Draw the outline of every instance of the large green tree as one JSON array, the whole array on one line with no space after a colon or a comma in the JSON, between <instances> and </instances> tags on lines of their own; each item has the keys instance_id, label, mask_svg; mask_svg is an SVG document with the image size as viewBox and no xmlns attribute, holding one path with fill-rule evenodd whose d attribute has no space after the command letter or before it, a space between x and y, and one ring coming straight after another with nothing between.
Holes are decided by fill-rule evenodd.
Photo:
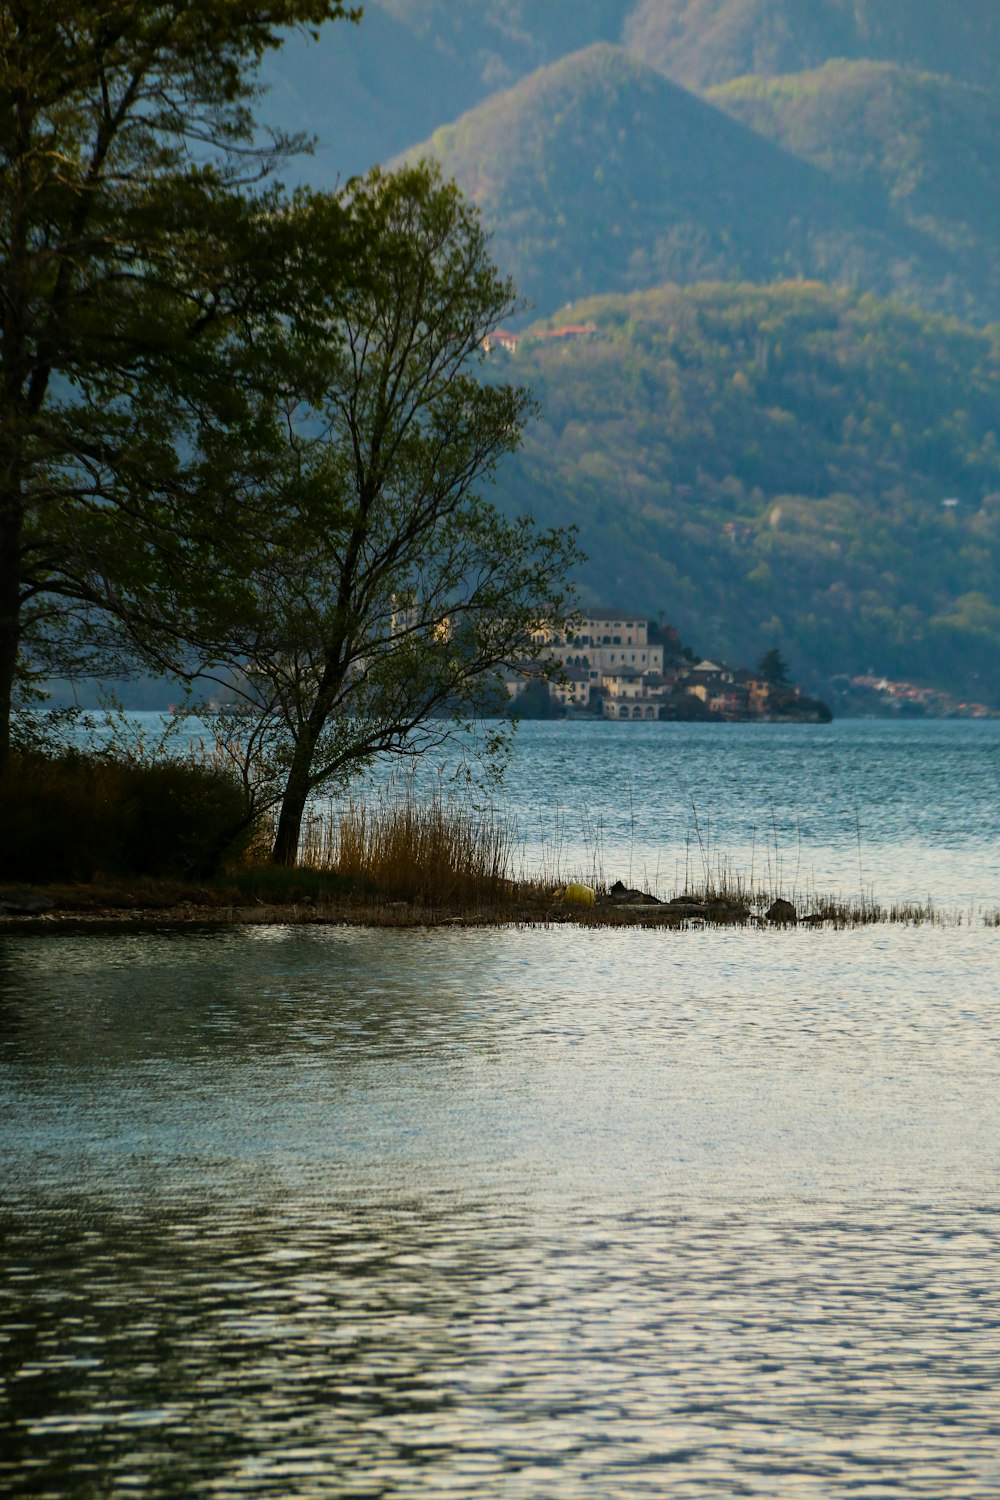
<instances>
[{"instance_id":1,"label":"large green tree","mask_svg":"<svg viewBox=\"0 0 1000 1500\"><path fill-rule=\"evenodd\" d=\"M479 492L502 458L515 449L534 404L527 391L484 377L482 342L516 306L514 287L495 270L478 215L431 165L419 164L388 175L376 170L339 197L302 198L292 214L300 246L300 306L284 328L285 349L270 348L289 381L283 402L272 410L268 465L245 512L265 519L268 545L258 545L242 530L214 554L225 606L219 618L217 659L238 674L247 707L241 743L257 807L279 804L274 860L294 863L307 799L322 786L342 784L379 753L412 756L439 740L455 724L497 709L502 669L525 670L539 650L531 635L541 621L563 620L570 607L566 583L577 557L573 534L537 531L526 516L506 520ZM323 276L324 244L352 244L352 277ZM184 634L209 652L214 616L196 608Z\"/></svg>"},{"instance_id":2,"label":"large green tree","mask_svg":"<svg viewBox=\"0 0 1000 1500\"><path fill-rule=\"evenodd\" d=\"M9 752L15 688L26 667L66 669L96 651L127 648L138 627L170 624L157 602L164 588L177 594L205 587L199 497L212 482L212 463L228 464L223 444L202 452L196 436L204 424L248 438L264 369L242 333L282 314L287 217L260 184L296 142L272 136L262 143L252 115L255 66L289 26L314 26L349 12L334 0L0 0L0 765ZM126 627L120 632L94 628L110 619Z\"/></svg>"}]
</instances>

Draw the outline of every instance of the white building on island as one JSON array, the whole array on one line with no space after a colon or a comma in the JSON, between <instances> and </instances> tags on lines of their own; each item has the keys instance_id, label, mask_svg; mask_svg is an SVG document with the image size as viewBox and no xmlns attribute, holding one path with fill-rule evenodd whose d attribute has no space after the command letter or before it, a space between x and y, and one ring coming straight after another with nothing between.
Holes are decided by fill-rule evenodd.
<instances>
[{"instance_id":1,"label":"white building on island","mask_svg":"<svg viewBox=\"0 0 1000 1500\"><path fill-rule=\"evenodd\" d=\"M649 643L649 623L647 619L618 610L596 610L579 620L568 632L545 630L535 639L542 639L547 648L547 654L559 661L566 669L585 673L591 684L601 683L605 676L628 672L662 676L664 660L663 645Z\"/></svg>"}]
</instances>

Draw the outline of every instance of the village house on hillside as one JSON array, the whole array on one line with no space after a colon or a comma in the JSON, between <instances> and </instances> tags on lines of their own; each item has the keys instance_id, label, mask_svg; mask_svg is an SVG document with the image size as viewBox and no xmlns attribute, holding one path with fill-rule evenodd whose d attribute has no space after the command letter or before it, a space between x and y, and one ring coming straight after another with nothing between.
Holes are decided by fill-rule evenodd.
<instances>
[{"instance_id":1,"label":"village house on hillside","mask_svg":"<svg viewBox=\"0 0 1000 1500\"><path fill-rule=\"evenodd\" d=\"M709 718L732 722L750 719L789 718L817 721L830 717L824 705L802 698L799 687L710 660L695 660L682 647L676 631L652 626L649 620L629 611L598 608L577 621L570 632L544 627L533 638L546 657L560 663L560 679L549 684L548 692L555 706L573 716L601 717L616 721L654 721L662 719ZM525 681L512 675L507 683L509 695L516 700L525 688Z\"/></svg>"},{"instance_id":2,"label":"village house on hillside","mask_svg":"<svg viewBox=\"0 0 1000 1500\"><path fill-rule=\"evenodd\" d=\"M508 355L515 355L521 344L530 345L561 342L594 337L598 332L597 324L591 322L580 324L570 324L551 329L534 329L521 333L499 327L483 338L481 347L486 355L499 351Z\"/></svg>"}]
</instances>

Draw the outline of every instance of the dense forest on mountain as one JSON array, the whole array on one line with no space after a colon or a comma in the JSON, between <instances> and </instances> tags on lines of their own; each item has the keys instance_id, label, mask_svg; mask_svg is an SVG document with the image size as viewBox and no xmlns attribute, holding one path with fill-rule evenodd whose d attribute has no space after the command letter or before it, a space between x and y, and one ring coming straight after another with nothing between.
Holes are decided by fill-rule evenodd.
<instances>
[{"instance_id":1,"label":"dense forest on mountain","mask_svg":"<svg viewBox=\"0 0 1000 1500\"><path fill-rule=\"evenodd\" d=\"M708 92L708 100L789 152L829 173L862 195L868 217L893 216L939 245L949 261L940 280L943 294L961 282L980 291L976 300L992 310L1000 306L1000 194L996 189L1000 151L1000 98L939 75L919 72L888 63L830 62L820 69L772 79L746 77Z\"/></svg>"},{"instance_id":2,"label":"dense forest on mountain","mask_svg":"<svg viewBox=\"0 0 1000 1500\"><path fill-rule=\"evenodd\" d=\"M811 690L821 690L831 674L875 672L949 685L975 699L1000 699L1000 668L995 649L1000 621L1000 331L981 332L814 284L793 283L771 287L708 285L597 299L574 305L567 318L596 326L594 335L523 343L512 357L496 354L491 365L532 385L545 413L502 481L511 504L529 495L541 520L577 521L591 555L582 579L593 600L621 600L666 618L709 651L744 661L779 643Z\"/></svg>"},{"instance_id":3,"label":"dense forest on mountain","mask_svg":"<svg viewBox=\"0 0 1000 1500\"><path fill-rule=\"evenodd\" d=\"M494 234L494 252L536 310L547 313L574 296L709 279L769 281L794 276L832 281L881 295L901 295L930 310L983 319L1000 318L1000 281L994 273L996 253L982 248L982 237L997 211L994 201L980 213L980 239L956 255L945 229L949 209L947 179L934 162L928 171L929 214L900 212L884 184L867 182L862 168L834 173L778 146L609 44L597 44L543 69L438 131L408 154L413 159L432 154L481 209ZM989 108L970 152L983 176L991 144L1000 151L1000 107ZM905 118L889 141L901 159ZM856 155L867 126L863 117L855 127ZM992 105L983 94L966 89L974 104ZM897 188L907 167L903 160L896 175Z\"/></svg>"}]
</instances>

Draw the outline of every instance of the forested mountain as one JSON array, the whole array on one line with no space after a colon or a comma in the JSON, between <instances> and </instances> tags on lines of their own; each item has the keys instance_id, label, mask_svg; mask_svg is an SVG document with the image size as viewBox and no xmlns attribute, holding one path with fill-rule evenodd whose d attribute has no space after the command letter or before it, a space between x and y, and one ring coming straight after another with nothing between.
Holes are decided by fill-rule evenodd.
<instances>
[{"instance_id":1,"label":"forested mountain","mask_svg":"<svg viewBox=\"0 0 1000 1500\"><path fill-rule=\"evenodd\" d=\"M973 697L1000 701L1000 441L1000 337L813 284L796 283L769 287L710 285L597 299L576 305L565 316L574 323L596 325L594 335L523 342L511 360L497 354L491 367L532 385L544 413L501 481L511 504L529 496L542 521L577 522L590 557L582 578L591 598L664 613L707 650L745 661L778 642L811 688L822 691L830 674L868 671L953 685Z\"/></svg>"},{"instance_id":2,"label":"forested mountain","mask_svg":"<svg viewBox=\"0 0 1000 1500\"><path fill-rule=\"evenodd\" d=\"M994 288L989 255L954 257L948 244L896 211L890 193L843 173L838 176L771 145L757 131L734 124L721 110L678 87L616 47L598 43L530 76L514 88L495 96L413 149L411 157L433 155L480 208L495 237L495 253L533 306L545 313L576 295L706 279L769 281L786 277L818 278L876 293L904 295L926 308L987 319L1000 316L1000 285Z\"/></svg>"},{"instance_id":3,"label":"forested mountain","mask_svg":"<svg viewBox=\"0 0 1000 1500\"><path fill-rule=\"evenodd\" d=\"M882 193L911 220L957 241L968 234L995 235L1000 223L1000 203L996 193L1000 145L1000 98L945 77L885 63L833 61L814 71L773 78L749 76L707 91L709 101L791 152L827 170L842 181L856 183L873 193Z\"/></svg>"},{"instance_id":4,"label":"forested mountain","mask_svg":"<svg viewBox=\"0 0 1000 1500\"><path fill-rule=\"evenodd\" d=\"M869 216L892 215L936 241L951 259L942 284L960 280L979 290L984 306L997 308L1000 272L1000 98L942 76L877 62L830 62L819 70L771 79L748 77L709 91L708 100L790 152L832 174L841 183L852 186L863 196Z\"/></svg>"},{"instance_id":5,"label":"forested mountain","mask_svg":"<svg viewBox=\"0 0 1000 1500\"><path fill-rule=\"evenodd\" d=\"M1000 93L1000 9L993 0L543 0L367 0L360 26L325 28L318 40L296 35L263 68L272 93L262 117L318 137L317 156L292 171L316 184L328 184L396 156L449 121L531 73L599 40L623 44L640 60L696 91L751 73L769 76L816 68L833 58L872 58L940 73Z\"/></svg>"},{"instance_id":6,"label":"forested mountain","mask_svg":"<svg viewBox=\"0 0 1000 1500\"><path fill-rule=\"evenodd\" d=\"M316 41L307 36L292 36L282 51L266 61L263 73L272 94L262 115L319 140L315 156L292 166L292 175L326 187L397 155L445 122L537 69L593 42L620 39L623 15L621 0L441 0L366 0L359 27L327 27Z\"/></svg>"},{"instance_id":7,"label":"forested mountain","mask_svg":"<svg viewBox=\"0 0 1000 1500\"><path fill-rule=\"evenodd\" d=\"M659 609L706 648L745 659L777 641L816 690L833 671L874 671L951 682L1000 704L996 643L1000 622L1000 359L1000 154L1000 3L996 0L496 0L368 0L360 27L332 27L314 51L298 41L271 66L277 123L317 133L326 144L301 175L321 185L390 159L432 151L480 206L494 234L494 255L533 305L520 321L597 322L597 336L522 345L507 373L536 387L544 416L502 484L550 521L576 520L591 558L584 580L591 598Z\"/></svg>"},{"instance_id":8,"label":"forested mountain","mask_svg":"<svg viewBox=\"0 0 1000 1500\"><path fill-rule=\"evenodd\" d=\"M894 62L1000 92L1000 7L992 0L640 0L630 7L624 26L624 42L642 59L688 87L699 90L750 74L773 76L817 68L831 59L869 59Z\"/></svg>"}]
</instances>

